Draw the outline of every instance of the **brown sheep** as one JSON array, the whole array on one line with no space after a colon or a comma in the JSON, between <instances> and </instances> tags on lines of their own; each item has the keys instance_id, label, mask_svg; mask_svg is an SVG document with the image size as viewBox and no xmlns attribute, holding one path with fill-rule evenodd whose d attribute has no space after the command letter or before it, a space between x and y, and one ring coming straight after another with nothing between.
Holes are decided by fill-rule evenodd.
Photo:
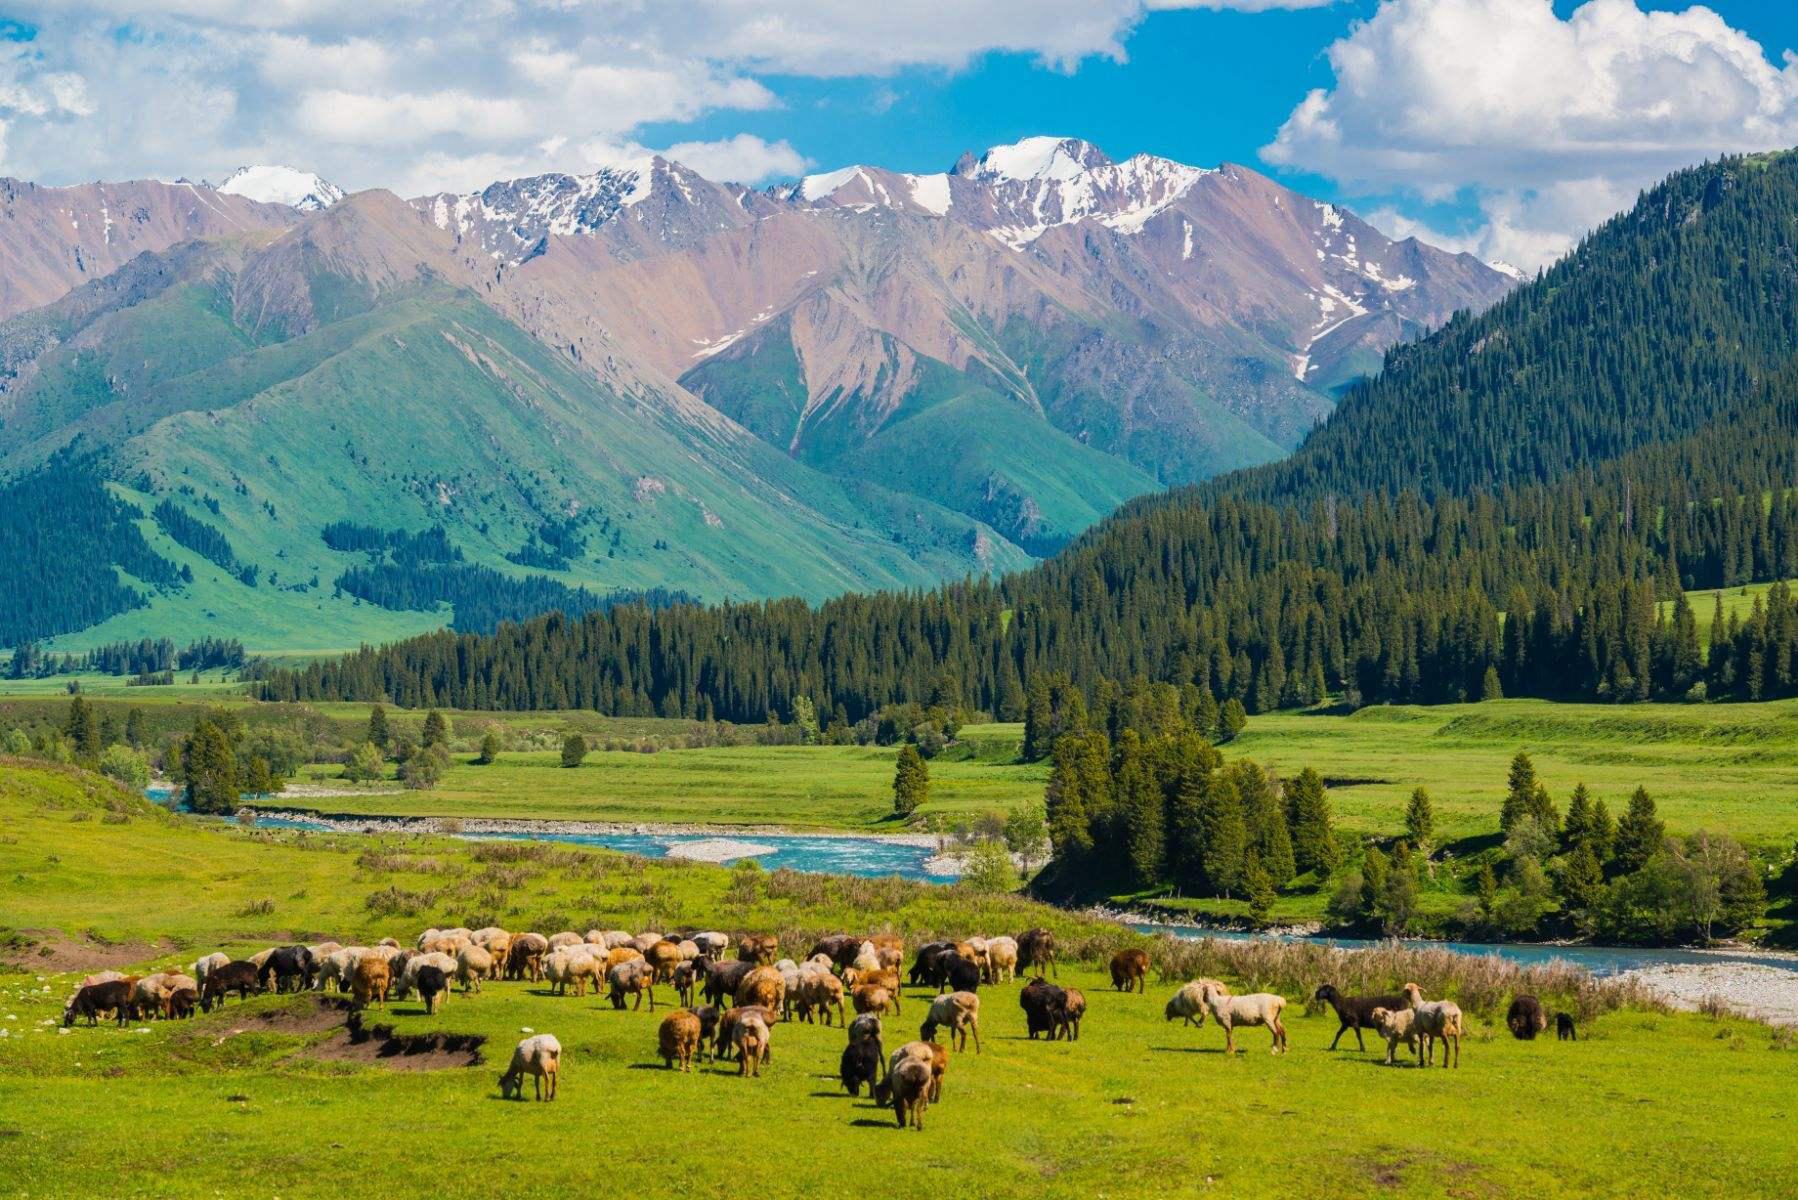
<instances>
[{"instance_id":1,"label":"brown sheep","mask_svg":"<svg viewBox=\"0 0 1798 1200\"><path fill-rule=\"evenodd\" d=\"M699 1043L702 1030L701 1019L695 1014L683 1009L670 1014L661 1023L658 1033L659 1049L667 1067L672 1070L678 1060L681 1071L690 1073L693 1055Z\"/></svg>"},{"instance_id":2,"label":"brown sheep","mask_svg":"<svg viewBox=\"0 0 1798 1200\"><path fill-rule=\"evenodd\" d=\"M863 985L855 988L852 994L852 1005L858 1014L867 1014L884 1015L891 1003L891 996L886 988L875 985Z\"/></svg>"},{"instance_id":3,"label":"brown sheep","mask_svg":"<svg viewBox=\"0 0 1798 1200\"><path fill-rule=\"evenodd\" d=\"M1539 1001L1534 995L1520 994L1515 996L1506 1016L1507 1026L1517 1040L1532 1040L1547 1028L1547 1017Z\"/></svg>"},{"instance_id":4,"label":"brown sheep","mask_svg":"<svg viewBox=\"0 0 1798 1200\"><path fill-rule=\"evenodd\" d=\"M930 1041L917 1041L905 1044L893 1052L888 1062L887 1075L876 1087L874 1097L877 1104L889 1103L892 1095L894 1074L908 1061L921 1063L929 1069L928 1099L933 1103L940 1099L949 1053L947 1048Z\"/></svg>"},{"instance_id":5,"label":"brown sheep","mask_svg":"<svg viewBox=\"0 0 1798 1200\"><path fill-rule=\"evenodd\" d=\"M1039 974L1046 968L1051 975L1058 976L1055 938L1049 930L1038 927L1026 931L1017 936L1018 952L1017 969L1020 973L1033 970Z\"/></svg>"},{"instance_id":6,"label":"brown sheep","mask_svg":"<svg viewBox=\"0 0 1798 1200\"><path fill-rule=\"evenodd\" d=\"M919 1131L923 1130L923 1117L929 1103L929 1092L932 1079L929 1067L914 1059L906 1059L880 1086L891 1099L898 1125L902 1129L909 1125Z\"/></svg>"},{"instance_id":7,"label":"brown sheep","mask_svg":"<svg viewBox=\"0 0 1798 1200\"><path fill-rule=\"evenodd\" d=\"M515 1048L508 1070L498 1080L503 1098L510 1098L513 1093L522 1101L522 1081L525 1074L532 1075L535 1095L538 1100L554 1101L558 1089L561 1048L558 1039L549 1034L539 1034L520 1041Z\"/></svg>"},{"instance_id":8,"label":"brown sheep","mask_svg":"<svg viewBox=\"0 0 1798 1200\"><path fill-rule=\"evenodd\" d=\"M367 955L357 961L352 981L353 1004L355 1008L365 1008L372 1002L384 1008L391 981L391 976L388 962L379 956Z\"/></svg>"},{"instance_id":9,"label":"brown sheep","mask_svg":"<svg viewBox=\"0 0 1798 1200\"><path fill-rule=\"evenodd\" d=\"M1421 1053L1417 1045L1418 1034L1412 1009L1406 1008L1390 1009L1376 1005L1367 1015L1369 1023L1387 1040L1386 1065L1396 1065L1395 1054L1398 1044L1402 1041L1409 1050L1417 1051L1421 1063Z\"/></svg>"},{"instance_id":10,"label":"brown sheep","mask_svg":"<svg viewBox=\"0 0 1798 1200\"><path fill-rule=\"evenodd\" d=\"M715 1035L714 1058L726 1054L737 1045L736 1027L746 1016L754 1015L770 1028L779 1021L778 1011L756 1006L752 1007L735 1007L728 1010L719 1018ZM772 1062L771 1048L764 1043L761 1059L765 1062Z\"/></svg>"},{"instance_id":11,"label":"brown sheep","mask_svg":"<svg viewBox=\"0 0 1798 1200\"><path fill-rule=\"evenodd\" d=\"M649 1009L653 1013L656 1006L653 988L654 978L653 969L639 958L621 963L606 973L606 981L609 986L609 999L615 1010L623 1011L627 996L635 996L633 1011L641 1009L644 993L649 996Z\"/></svg>"},{"instance_id":12,"label":"brown sheep","mask_svg":"<svg viewBox=\"0 0 1798 1200\"><path fill-rule=\"evenodd\" d=\"M1139 948L1128 948L1115 952L1110 961L1110 973L1114 989L1125 992L1146 992L1146 975L1151 964L1147 953Z\"/></svg>"},{"instance_id":13,"label":"brown sheep","mask_svg":"<svg viewBox=\"0 0 1798 1200\"><path fill-rule=\"evenodd\" d=\"M735 992L735 1000L738 1007L760 1006L779 1011L783 1008L785 1000L785 983L780 971L772 966L758 966L742 979Z\"/></svg>"},{"instance_id":14,"label":"brown sheep","mask_svg":"<svg viewBox=\"0 0 1798 1200\"><path fill-rule=\"evenodd\" d=\"M1083 993L1075 988L1070 987L1065 990L1065 997L1060 1019L1059 1033L1070 1041L1079 1039L1080 1024L1086 1010L1087 1004ZM1051 1040L1056 1040L1052 1034Z\"/></svg>"},{"instance_id":15,"label":"brown sheep","mask_svg":"<svg viewBox=\"0 0 1798 1200\"><path fill-rule=\"evenodd\" d=\"M762 965L772 965L778 956L779 944L777 936L765 934L746 934L739 940L737 957L739 961L755 963Z\"/></svg>"},{"instance_id":16,"label":"brown sheep","mask_svg":"<svg viewBox=\"0 0 1798 1200\"><path fill-rule=\"evenodd\" d=\"M684 960L679 943L664 938L650 947L644 954L645 958L651 965L657 982L667 983L673 980L675 968Z\"/></svg>"},{"instance_id":17,"label":"brown sheep","mask_svg":"<svg viewBox=\"0 0 1798 1200\"><path fill-rule=\"evenodd\" d=\"M933 1042L936 1029L947 1026L956 1049L965 1051L968 1035L972 1031L977 1053L981 1050L978 1024L980 1001L976 993L958 991L936 998L932 1003L927 1016L920 1029L920 1039Z\"/></svg>"},{"instance_id":18,"label":"brown sheep","mask_svg":"<svg viewBox=\"0 0 1798 1200\"><path fill-rule=\"evenodd\" d=\"M757 1012L751 1011L745 1013L733 1027L733 1044L738 1054L740 1075L759 1077L761 1064L768 1058L770 1035L769 1026Z\"/></svg>"},{"instance_id":19,"label":"brown sheep","mask_svg":"<svg viewBox=\"0 0 1798 1200\"><path fill-rule=\"evenodd\" d=\"M525 932L512 937L509 948L506 971L507 978L517 980L528 979L532 982L541 982L541 961L549 951L548 938L533 932Z\"/></svg>"}]
</instances>

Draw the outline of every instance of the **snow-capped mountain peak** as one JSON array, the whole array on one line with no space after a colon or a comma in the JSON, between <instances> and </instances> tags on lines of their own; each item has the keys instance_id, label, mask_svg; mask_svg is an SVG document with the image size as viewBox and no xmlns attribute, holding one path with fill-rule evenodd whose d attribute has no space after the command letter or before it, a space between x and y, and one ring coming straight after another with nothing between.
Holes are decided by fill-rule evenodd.
<instances>
[{"instance_id":1,"label":"snow-capped mountain peak","mask_svg":"<svg viewBox=\"0 0 1798 1200\"><path fill-rule=\"evenodd\" d=\"M986 180L1073 180L1094 168L1112 165L1111 160L1096 147L1081 139L1052 136L1032 136L1008 145L990 147L979 159L972 173L974 178Z\"/></svg>"},{"instance_id":2,"label":"snow-capped mountain peak","mask_svg":"<svg viewBox=\"0 0 1798 1200\"><path fill-rule=\"evenodd\" d=\"M343 198L343 190L314 173L282 165L253 165L237 168L216 190L265 203L286 205L304 211L317 211L330 206Z\"/></svg>"},{"instance_id":3,"label":"snow-capped mountain peak","mask_svg":"<svg viewBox=\"0 0 1798 1200\"><path fill-rule=\"evenodd\" d=\"M1487 261L1486 265L1492 269L1516 281L1527 282L1531 277L1528 273L1516 266L1503 260L1494 259Z\"/></svg>"}]
</instances>

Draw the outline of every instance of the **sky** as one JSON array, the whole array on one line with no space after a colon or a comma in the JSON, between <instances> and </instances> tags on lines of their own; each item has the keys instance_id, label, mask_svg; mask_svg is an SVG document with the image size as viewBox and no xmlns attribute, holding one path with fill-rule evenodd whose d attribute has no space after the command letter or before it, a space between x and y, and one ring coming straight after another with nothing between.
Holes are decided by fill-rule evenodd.
<instances>
[{"instance_id":1,"label":"sky","mask_svg":"<svg viewBox=\"0 0 1798 1200\"><path fill-rule=\"evenodd\" d=\"M1798 0L1716 0L1708 7L1656 0L724 0L0 0L0 174L51 184L139 177L221 179L239 164L279 162L311 170L351 190L382 186L410 196L551 170L580 171L661 151L712 177L761 184L859 162L918 172L945 170L962 154L1038 133L1085 137L1116 159L1141 151L1207 167L1227 160L1263 171L1308 194L1348 205L1387 231L1531 268L1546 264L1664 173L1720 153L1798 146Z\"/></svg>"}]
</instances>

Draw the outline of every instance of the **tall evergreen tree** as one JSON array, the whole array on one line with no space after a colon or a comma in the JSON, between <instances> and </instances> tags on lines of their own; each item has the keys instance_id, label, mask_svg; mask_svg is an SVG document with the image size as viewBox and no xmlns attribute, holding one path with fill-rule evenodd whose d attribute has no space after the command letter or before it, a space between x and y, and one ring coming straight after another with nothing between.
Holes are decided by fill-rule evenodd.
<instances>
[{"instance_id":1,"label":"tall evergreen tree","mask_svg":"<svg viewBox=\"0 0 1798 1200\"><path fill-rule=\"evenodd\" d=\"M1227 775L1213 775L1202 792L1201 823L1204 833L1204 872L1211 889L1216 895L1227 897L1239 889L1247 863L1249 839L1242 801L1232 778Z\"/></svg>"},{"instance_id":2,"label":"tall evergreen tree","mask_svg":"<svg viewBox=\"0 0 1798 1200\"><path fill-rule=\"evenodd\" d=\"M1406 831L1410 842L1426 853L1429 846L1433 844L1434 824L1432 799L1426 789L1418 786L1412 793L1406 812Z\"/></svg>"},{"instance_id":3,"label":"tall evergreen tree","mask_svg":"<svg viewBox=\"0 0 1798 1200\"><path fill-rule=\"evenodd\" d=\"M366 737L366 741L385 751L391 741L391 734L384 706L378 703L371 708Z\"/></svg>"},{"instance_id":4,"label":"tall evergreen tree","mask_svg":"<svg viewBox=\"0 0 1798 1200\"><path fill-rule=\"evenodd\" d=\"M421 745L426 749L440 745L447 745L449 738L448 726L446 720L438 710L433 708L427 714L422 730Z\"/></svg>"},{"instance_id":5,"label":"tall evergreen tree","mask_svg":"<svg viewBox=\"0 0 1798 1200\"><path fill-rule=\"evenodd\" d=\"M188 805L195 813L228 814L236 810L241 794L238 765L231 739L221 726L209 718L198 721L184 748L182 763Z\"/></svg>"},{"instance_id":6,"label":"tall evergreen tree","mask_svg":"<svg viewBox=\"0 0 1798 1200\"><path fill-rule=\"evenodd\" d=\"M1339 865L1340 851L1334 837L1329 802L1321 776L1312 768L1307 767L1286 785L1288 811L1296 866L1300 873L1315 872L1320 878L1327 877Z\"/></svg>"},{"instance_id":7,"label":"tall evergreen tree","mask_svg":"<svg viewBox=\"0 0 1798 1200\"><path fill-rule=\"evenodd\" d=\"M1241 797L1249 832L1251 857L1260 863L1275 888L1283 887L1297 874L1297 870L1286 810L1275 783L1265 771L1250 760L1242 759L1230 764L1225 772Z\"/></svg>"},{"instance_id":8,"label":"tall evergreen tree","mask_svg":"<svg viewBox=\"0 0 1798 1200\"><path fill-rule=\"evenodd\" d=\"M1655 803L1644 787L1638 786L1631 797L1626 815L1618 821L1614 852L1614 867L1620 874L1629 874L1641 870L1661 849L1665 839L1665 825L1657 816Z\"/></svg>"},{"instance_id":9,"label":"tall evergreen tree","mask_svg":"<svg viewBox=\"0 0 1798 1200\"><path fill-rule=\"evenodd\" d=\"M103 747L98 723L94 708L84 696L76 694L71 700L63 730L76 757L83 762L96 762Z\"/></svg>"},{"instance_id":10,"label":"tall evergreen tree","mask_svg":"<svg viewBox=\"0 0 1798 1200\"><path fill-rule=\"evenodd\" d=\"M1513 759L1508 772L1507 790L1500 816L1500 828L1503 833L1510 834L1520 820L1531 813L1536 803L1537 780L1532 761L1524 751L1519 750Z\"/></svg>"},{"instance_id":11,"label":"tall evergreen tree","mask_svg":"<svg viewBox=\"0 0 1798 1200\"><path fill-rule=\"evenodd\" d=\"M894 784L894 812L901 817L910 817L927 801L929 789L928 767L915 745L910 742L900 746L897 757Z\"/></svg>"}]
</instances>

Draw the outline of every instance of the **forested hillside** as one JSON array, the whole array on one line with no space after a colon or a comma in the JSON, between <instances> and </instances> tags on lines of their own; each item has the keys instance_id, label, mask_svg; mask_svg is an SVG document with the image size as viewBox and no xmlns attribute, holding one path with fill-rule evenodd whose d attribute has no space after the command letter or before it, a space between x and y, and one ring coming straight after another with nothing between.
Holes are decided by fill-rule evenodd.
<instances>
[{"instance_id":1,"label":"forested hillside","mask_svg":"<svg viewBox=\"0 0 1798 1200\"><path fill-rule=\"evenodd\" d=\"M1087 688L1137 676L1195 685L1259 711L1344 693L1351 702L1457 700L1502 694L1621 699L1785 695L1797 690L1798 613L1782 587L1745 619L1718 622L1707 657L1686 601L1658 615L1656 602L1683 592L1798 576L1798 491L1793 314L1798 311L1798 158L1736 159L1680 173L1499 309L1401 351L1286 466L1135 504L1038 569L995 582L967 582L919 594L852 595L814 608L798 602L545 618L480 638L435 635L268 679L271 697L391 697L400 703L519 708L589 706L605 711L758 720L803 695L849 721L896 700L951 700L1015 717L1031 675L1062 671Z\"/></svg>"}]
</instances>

